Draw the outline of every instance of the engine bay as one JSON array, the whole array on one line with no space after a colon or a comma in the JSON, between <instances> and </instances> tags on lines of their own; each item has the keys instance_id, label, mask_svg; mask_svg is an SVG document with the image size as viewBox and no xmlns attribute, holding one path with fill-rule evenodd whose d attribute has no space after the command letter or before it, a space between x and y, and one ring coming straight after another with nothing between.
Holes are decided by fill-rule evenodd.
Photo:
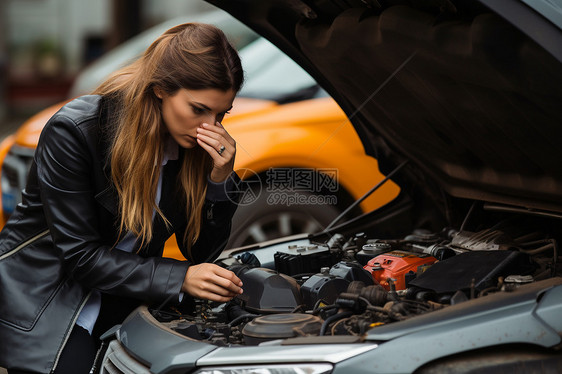
<instances>
[{"instance_id":1,"label":"engine bay","mask_svg":"<svg viewBox=\"0 0 562 374\"><path fill-rule=\"evenodd\" d=\"M221 346L256 345L275 340L315 336L361 336L371 329L408 319L475 299L512 292L522 285L561 275L557 238L552 227L518 225L508 218L489 227L472 231L447 227L438 232L422 229L414 230L403 237L388 239L371 237L363 232L346 235L336 233L323 242L311 239L287 241L267 247L233 252L219 263L237 274L244 284L244 293L227 303L219 304L201 300L194 300L178 308L152 310L153 315L165 326L190 338Z\"/></svg>"}]
</instances>

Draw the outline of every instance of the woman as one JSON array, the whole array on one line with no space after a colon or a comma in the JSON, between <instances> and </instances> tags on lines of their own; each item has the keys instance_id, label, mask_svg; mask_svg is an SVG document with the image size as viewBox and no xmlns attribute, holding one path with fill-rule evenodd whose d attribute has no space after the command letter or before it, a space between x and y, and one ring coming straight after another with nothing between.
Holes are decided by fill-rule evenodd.
<instances>
[{"instance_id":1,"label":"woman","mask_svg":"<svg viewBox=\"0 0 562 374\"><path fill-rule=\"evenodd\" d=\"M224 302L242 292L242 282L232 272L210 263L217 257L228 239L231 219L237 206L226 194L236 186L233 170L236 143L221 124L243 82L243 73L238 55L220 30L214 26L192 23L173 27L155 41L138 61L118 72L99 87L93 95L81 97L64 106L47 124L42 132L21 203L0 234L0 366L7 367L10 373L88 373L95 354L97 337L141 303L177 302L189 296ZM180 249L189 261L182 262L161 257L165 241L175 232Z\"/></svg>"}]
</instances>

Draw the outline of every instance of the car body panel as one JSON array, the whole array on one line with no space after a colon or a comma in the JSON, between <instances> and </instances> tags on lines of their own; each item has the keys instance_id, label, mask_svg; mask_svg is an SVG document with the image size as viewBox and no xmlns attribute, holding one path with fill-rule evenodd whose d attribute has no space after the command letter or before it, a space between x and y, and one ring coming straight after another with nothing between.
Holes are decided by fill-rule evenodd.
<instances>
[{"instance_id":1,"label":"car body panel","mask_svg":"<svg viewBox=\"0 0 562 374\"><path fill-rule=\"evenodd\" d=\"M239 347L219 348L202 357L197 361L197 365L203 367L207 366L234 365L270 364L274 364L301 362L326 362L335 364L346 360L352 357L376 350L378 344L338 343L328 343L329 339L326 339L327 344L280 345L251 347Z\"/></svg>"},{"instance_id":2,"label":"car body panel","mask_svg":"<svg viewBox=\"0 0 562 374\"><path fill-rule=\"evenodd\" d=\"M195 367L196 360L217 348L214 346L188 339L172 330L165 328L155 320L152 316L145 308L139 309L126 320L123 325L127 327L118 330L119 339L127 349L129 353L146 364L150 363L152 371L156 373L175 367L179 365L186 369ZM147 341L150 341L150 349L147 350Z\"/></svg>"}]
</instances>

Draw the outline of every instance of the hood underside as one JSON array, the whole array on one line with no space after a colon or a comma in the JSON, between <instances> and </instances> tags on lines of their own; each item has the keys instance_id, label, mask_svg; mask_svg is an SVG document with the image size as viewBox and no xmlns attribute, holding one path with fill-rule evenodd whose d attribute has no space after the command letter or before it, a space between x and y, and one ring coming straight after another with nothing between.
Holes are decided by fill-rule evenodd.
<instances>
[{"instance_id":1,"label":"hood underside","mask_svg":"<svg viewBox=\"0 0 562 374\"><path fill-rule=\"evenodd\" d=\"M509 1L495 2L493 10L477 2L437 0L415 1L341 1L335 0L283 1L211 0L268 38L309 71L338 102L351 119L368 153L378 158L382 165L388 162L394 165L407 158L412 166L429 174L445 191L456 197L476 199L562 213L562 159L560 150L562 137L562 72L560 68L562 37L558 26L521 2Z\"/></svg>"}]
</instances>

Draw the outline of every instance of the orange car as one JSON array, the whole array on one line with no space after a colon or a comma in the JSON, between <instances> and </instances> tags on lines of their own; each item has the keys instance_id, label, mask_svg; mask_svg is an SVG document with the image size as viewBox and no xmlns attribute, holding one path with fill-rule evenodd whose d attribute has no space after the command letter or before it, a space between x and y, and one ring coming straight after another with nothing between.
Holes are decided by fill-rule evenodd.
<instances>
[{"instance_id":1,"label":"orange car","mask_svg":"<svg viewBox=\"0 0 562 374\"><path fill-rule=\"evenodd\" d=\"M342 110L305 72L264 39L259 39L240 51L248 77L240 96L235 100L233 110L222 123L237 142L236 169L252 188L239 206L234 218L231 238L226 247L236 247L292 234L317 231L324 228L353 202L384 178L378 170L377 160L366 155L358 136ZM64 103L60 103L43 110L24 123L16 134L6 139L0 149L2 169L2 224L18 203L35 147L44 124ZM388 202L398 195L399 188L389 181L349 214L357 214L375 209ZM169 240L165 253L167 257L182 258L173 240Z\"/></svg>"}]
</instances>

